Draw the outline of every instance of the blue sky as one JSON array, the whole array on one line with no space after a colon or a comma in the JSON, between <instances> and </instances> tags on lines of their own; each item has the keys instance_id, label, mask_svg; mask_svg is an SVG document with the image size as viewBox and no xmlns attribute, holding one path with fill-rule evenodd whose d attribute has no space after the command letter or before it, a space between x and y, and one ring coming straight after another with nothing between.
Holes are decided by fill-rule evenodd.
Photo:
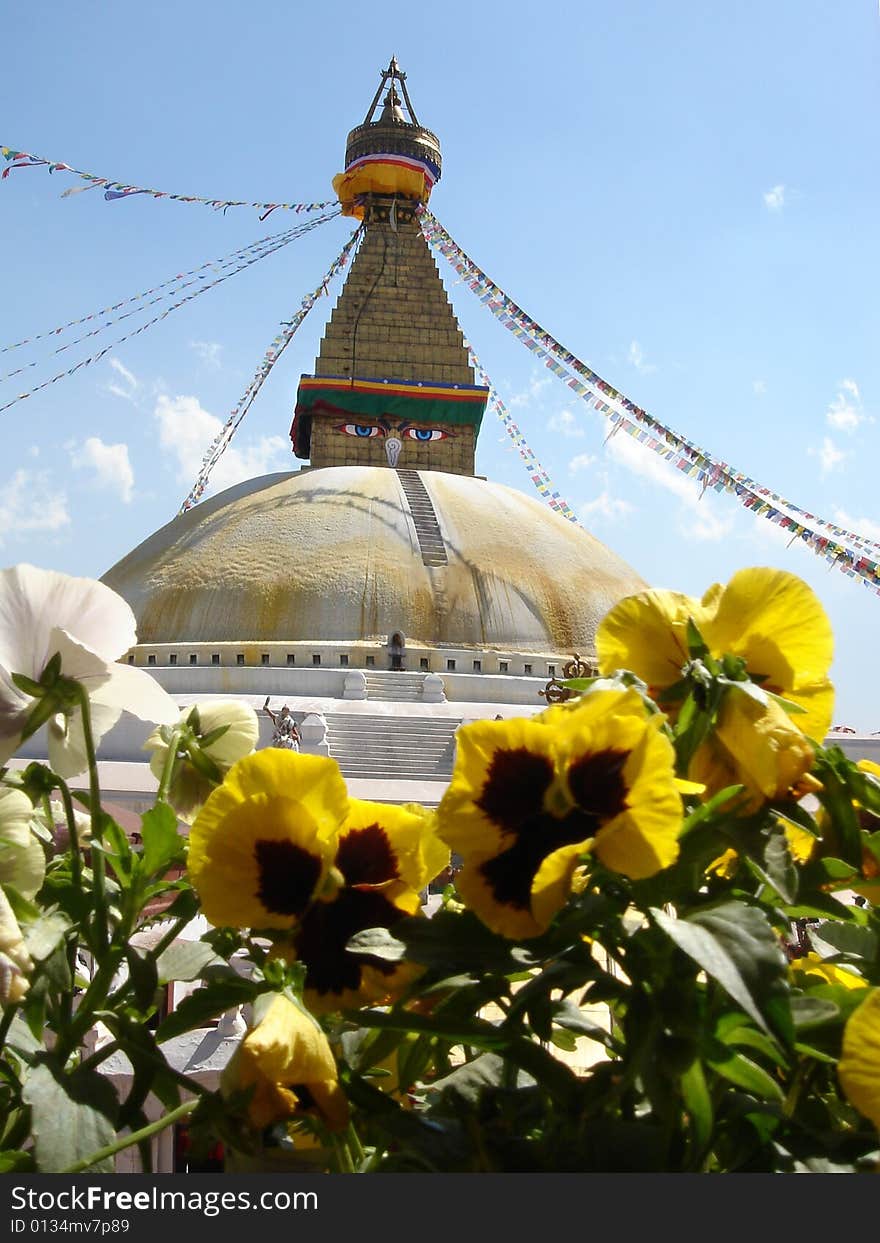
<instances>
[{"instance_id":1,"label":"blue sky","mask_svg":"<svg viewBox=\"0 0 880 1243\"><path fill-rule=\"evenodd\" d=\"M742 0L728 7L699 0L583 0L545 5L447 0L442 6L264 3L256 9L220 0L144 5L58 1L7 12L1 143L116 180L175 193L254 201L323 201L342 166L347 131L362 120L384 64L396 53L420 120L441 136L445 168L430 207L464 250L537 321L629 398L702 448L808 511L880 541L876 475L880 406L877 120L880 115L880 18L875 0ZM350 221L335 220L201 295L96 362L4 411L0 470L0 563L21 561L96 577L174 514L193 482L204 450L250 380L273 336L315 286L351 231ZM654 584L697 594L746 565L789 568L812 584L833 619L837 724L880 731L876 634L880 599L726 494L707 493L621 434L606 442L609 427L497 323L440 257L440 270L464 329L533 451L582 522ZM296 222L291 213L212 209L140 197L107 204L96 190L61 199L62 190L82 184L66 173L16 169L0 185L5 295L0 301L0 343L11 344L128 298ZM297 381L312 365L332 301L321 298L265 384L215 476L219 483L297 466L287 439ZM107 346L168 306L165 301L53 357L51 350L104 321L0 355L0 372L35 362L24 374L0 382L0 403ZM522 461L498 421L486 418L478 447L478 473L535 495Z\"/></svg>"}]
</instances>

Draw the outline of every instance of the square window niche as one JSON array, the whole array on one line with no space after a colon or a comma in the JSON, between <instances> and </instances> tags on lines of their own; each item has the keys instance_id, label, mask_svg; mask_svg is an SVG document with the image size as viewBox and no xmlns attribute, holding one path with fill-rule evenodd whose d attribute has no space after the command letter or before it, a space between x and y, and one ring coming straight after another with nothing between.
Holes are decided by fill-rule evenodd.
<instances>
[{"instance_id":1,"label":"square window niche","mask_svg":"<svg viewBox=\"0 0 880 1243\"><path fill-rule=\"evenodd\" d=\"M286 662L288 666L293 666L295 663L295 654L289 652L286 657Z\"/></svg>"},{"instance_id":2,"label":"square window niche","mask_svg":"<svg viewBox=\"0 0 880 1243\"><path fill-rule=\"evenodd\" d=\"M270 662L270 657L268 653L262 653L261 656L261 664L264 666L268 666Z\"/></svg>"},{"instance_id":3,"label":"square window niche","mask_svg":"<svg viewBox=\"0 0 880 1243\"><path fill-rule=\"evenodd\" d=\"M236 662L237 666L244 666L245 662L245 657L243 653L237 653L236 656Z\"/></svg>"},{"instance_id":4,"label":"square window niche","mask_svg":"<svg viewBox=\"0 0 880 1243\"><path fill-rule=\"evenodd\" d=\"M169 656L169 665L177 665L178 661L178 657L176 653L170 653Z\"/></svg>"},{"instance_id":5,"label":"square window niche","mask_svg":"<svg viewBox=\"0 0 880 1243\"><path fill-rule=\"evenodd\" d=\"M198 665L198 655L192 652L189 656L189 665Z\"/></svg>"},{"instance_id":6,"label":"square window niche","mask_svg":"<svg viewBox=\"0 0 880 1243\"><path fill-rule=\"evenodd\" d=\"M156 666L156 658L155 654L149 654L147 659L148 661L148 665L152 666Z\"/></svg>"},{"instance_id":7,"label":"square window niche","mask_svg":"<svg viewBox=\"0 0 880 1243\"><path fill-rule=\"evenodd\" d=\"M509 670L509 661L499 661L499 671L502 673L507 673Z\"/></svg>"},{"instance_id":8,"label":"square window niche","mask_svg":"<svg viewBox=\"0 0 880 1243\"><path fill-rule=\"evenodd\" d=\"M524 664L524 675L532 675L532 664Z\"/></svg>"},{"instance_id":9,"label":"square window niche","mask_svg":"<svg viewBox=\"0 0 880 1243\"><path fill-rule=\"evenodd\" d=\"M456 666L456 662L454 658L449 658L446 663L447 671L455 671Z\"/></svg>"},{"instance_id":10,"label":"square window niche","mask_svg":"<svg viewBox=\"0 0 880 1243\"><path fill-rule=\"evenodd\" d=\"M429 659L423 656L420 660L420 669L425 670L429 670Z\"/></svg>"},{"instance_id":11,"label":"square window niche","mask_svg":"<svg viewBox=\"0 0 880 1243\"><path fill-rule=\"evenodd\" d=\"M321 658L320 654L312 654L312 662L313 666L321 666Z\"/></svg>"},{"instance_id":12,"label":"square window niche","mask_svg":"<svg viewBox=\"0 0 880 1243\"><path fill-rule=\"evenodd\" d=\"M372 669L375 665L375 655L367 655L365 661L365 666Z\"/></svg>"},{"instance_id":13,"label":"square window niche","mask_svg":"<svg viewBox=\"0 0 880 1243\"><path fill-rule=\"evenodd\" d=\"M220 653L213 653L211 659L212 665L220 665Z\"/></svg>"},{"instance_id":14,"label":"square window niche","mask_svg":"<svg viewBox=\"0 0 880 1243\"><path fill-rule=\"evenodd\" d=\"M349 658L348 654L340 654L339 660L341 667L348 667L349 663Z\"/></svg>"}]
</instances>

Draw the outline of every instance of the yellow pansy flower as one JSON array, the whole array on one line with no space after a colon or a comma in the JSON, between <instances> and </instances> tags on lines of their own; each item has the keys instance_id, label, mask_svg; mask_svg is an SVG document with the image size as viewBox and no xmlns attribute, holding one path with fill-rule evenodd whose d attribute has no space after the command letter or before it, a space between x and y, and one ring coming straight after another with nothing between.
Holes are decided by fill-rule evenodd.
<instances>
[{"instance_id":1,"label":"yellow pansy flower","mask_svg":"<svg viewBox=\"0 0 880 1243\"><path fill-rule=\"evenodd\" d=\"M464 861L455 883L462 900L491 928L509 937L538 936L565 902L584 853L594 852L605 866L633 878L649 877L677 859L682 806L675 780L673 750L658 714L648 717L641 696L632 689L614 688L593 689L574 704L551 708L536 718L476 722L457 731L458 753L452 780L438 808L439 835Z\"/></svg>"},{"instance_id":2,"label":"yellow pansy flower","mask_svg":"<svg viewBox=\"0 0 880 1243\"><path fill-rule=\"evenodd\" d=\"M391 962L348 951L347 943L354 934L370 928L392 928L401 918L420 913L420 890L449 862L449 848L434 834L435 816L418 806L399 807L351 798L346 821L340 830L333 866L340 882L327 901L317 901L306 911L292 938L292 953L307 967L305 1000L316 1013L349 1008L393 997L419 972L412 964Z\"/></svg>"},{"instance_id":3,"label":"yellow pansy flower","mask_svg":"<svg viewBox=\"0 0 880 1243\"><path fill-rule=\"evenodd\" d=\"M350 808L346 786L335 760L269 748L240 760L208 798L190 831L188 867L206 918L215 925L256 928L293 928L317 894L333 881L330 872L338 833Z\"/></svg>"},{"instance_id":4,"label":"yellow pansy flower","mask_svg":"<svg viewBox=\"0 0 880 1243\"><path fill-rule=\"evenodd\" d=\"M789 968L795 983L801 984L799 977L803 976L813 983L822 983L840 985L850 990L854 990L868 987L868 982L854 971L844 966L824 961L816 952L811 952L803 957L790 961Z\"/></svg>"},{"instance_id":5,"label":"yellow pansy flower","mask_svg":"<svg viewBox=\"0 0 880 1243\"><path fill-rule=\"evenodd\" d=\"M727 653L745 660L750 677L764 688L799 705L804 711L795 716L796 725L809 737L822 739L830 726L833 706L833 688L827 676L833 653L833 638L830 623L821 603L807 584L788 572L763 566L739 570L725 587L716 584L699 600L675 592L652 590L625 598L604 617L596 636L599 669L604 675L625 667L647 682L655 696L678 681L687 658L686 629L689 617L695 623L713 656L720 658Z\"/></svg>"},{"instance_id":6,"label":"yellow pansy flower","mask_svg":"<svg viewBox=\"0 0 880 1243\"><path fill-rule=\"evenodd\" d=\"M317 1116L332 1130L341 1130L348 1121L348 1103L339 1085L337 1066L325 1034L316 1020L301 1007L282 994L275 994L269 1003L262 1018L243 1038L221 1076L221 1091L227 1096L239 1089L254 1088L248 1107L249 1118L255 1128L261 1129L299 1113L310 1113Z\"/></svg>"},{"instance_id":7,"label":"yellow pansy flower","mask_svg":"<svg viewBox=\"0 0 880 1243\"><path fill-rule=\"evenodd\" d=\"M714 731L693 755L688 775L704 782L709 796L731 785L742 784L745 788L746 801L738 810L745 812L757 810L763 802L789 797L812 768L815 757L814 747L779 704L762 696L756 697L737 684L729 687L720 708Z\"/></svg>"},{"instance_id":8,"label":"yellow pansy flower","mask_svg":"<svg viewBox=\"0 0 880 1243\"><path fill-rule=\"evenodd\" d=\"M809 861L819 844L818 839L806 830L776 816L776 823L783 829L790 853L795 863L803 864ZM738 866L739 856L734 849L728 848L724 853L707 866L706 873L713 873L724 879L731 879L735 874Z\"/></svg>"},{"instance_id":9,"label":"yellow pansy flower","mask_svg":"<svg viewBox=\"0 0 880 1243\"><path fill-rule=\"evenodd\" d=\"M851 1014L845 1026L843 1036L842 1055L837 1068L838 1079L847 1098L862 1114L880 1128L880 989L873 989L864 1001Z\"/></svg>"}]
</instances>

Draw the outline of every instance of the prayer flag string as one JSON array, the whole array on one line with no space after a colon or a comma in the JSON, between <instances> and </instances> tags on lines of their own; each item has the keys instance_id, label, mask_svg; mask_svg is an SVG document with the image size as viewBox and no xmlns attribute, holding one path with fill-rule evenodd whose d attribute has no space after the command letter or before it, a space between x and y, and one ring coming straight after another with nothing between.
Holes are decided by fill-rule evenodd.
<instances>
[{"instance_id":1,"label":"prayer flag string","mask_svg":"<svg viewBox=\"0 0 880 1243\"><path fill-rule=\"evenodd\" d=\"M228 200L172 193L137 186L98 176L76 169L64 162L50 160L7 146L0 146L0 153L7 163L0 177L7 180L11 171L28 167L45 167L50 174L58 171L67 172L85 181L86 185L65 189L60 197L65 198L93 188L104 188L104 201L116 201L136 195L147 195L155 199L166 199L179 202L201 204L225 212L231 207L250 207L263 212L259 219L264 220L275 210L293 211L298 214L325 210L338 204L336 200L313 203L274 203Z\"/></svg>"},{"instance_id":2,"label":"prayer flag string","mask_svg":"<svg viewBox=\"0 0 880 1243\"><path fill-rule=\"evenodd\" d=\"M0 414L19 401L23 400L59 381L73 375L81 368L95 363L117 346L135 337L166 318L173 312L226 280L286 246L298 237L324 223L329 216L301 224L270 246L243 260L238 266L198 288L134 330L113 341L97 353L82 360L67 370L60 372L0 405Z\"/></svg>"},{"instance_id":3,"label":"prayer flag string","mask_svg":"<svg viewBox=\"0 0 880 1243\"><path fill-rule=\"evenodd\" d=\"M621 429L701 484L701 495L709 488L733 493L747 509L791 533L791 540L798 538L833 566L880 594L880 564L864 550L879 548L880 543L848 531L797 506L723 462L716 461L709 454L642 410L564 347L500 289L456 243L426 207L420 213L422 229L429 244L442 253L485 307L556 375L565 382L576 395L611 420L613 433ZM838 538L832 538L816 528L824 528ZM851 548L837 542L845 539Z\"/></svg>"},{"instance_id":4,"label":"prayer flag string","mask_svg":"<svg viewBox=\"0 0 880 1243\"><path fill-rule=\"evenodd\" d=\"M149 297L179 282L212 268L220 268L231 264L237 259L295 232L301 226L295 226L287 230L265 236L223 257L209 261L193 269L178 273L152 288L86 315L0 348L0 354L12 351L52 336L58 336L68 329L91 321L103 315L110 314L130 304ZM340 213L335 212L322 219L329 219Z\"/></svg>"},{"instance_id":5,"label":"prayer flag string","mask_svg":"<svg viewBox=\"0 0 880 1243\"><path fill-rule=\"evenodd\" d=\"M580 525L575 513L554 487L552 480L528 444L525 437L500 398L469 341L465 338L465 345L479 382L489 388L489 398L488 403L498 418L519 454L531 481L548 505L566 519L576 525Z\"/></svg>"},{"instance_id":6,"label":"prayer flag string","mask_svg":"<svg viewBox=\"0 0 880 1243\"><path fill-rule=\"evenodd\" d=\"M328 293L328 284L345 266L356 243L362 236L362 225L351 235L317 287L303 298L298 310L269 345L257 370L217 435L206 450L196 481L177 513L178 518L199 502L207 486L211 472L229 445L236 431L273 367L320 296Z\"/></svg>"},{"instance_id":7,"label":"prayer flag string","mask_svg":"<svg viewBox=\"0 0 880 1243\"><path fill-rule=\"evenodd\" d=\"M99 334L115 324L136 315L193 285L206 280L209 271L220 272L232 267L237 271L248 264L239 262L246 256L262 257L263 252L270 253L320 224L339 215L338 211L313 220L240 249L225 259L211 261L188 273L183 273L145 293L139 294L101 312L97 312L62 327L40 334L17 345L29 344L50 336L56 336L75 323L79 324L91 321L120 307L134 303L139 303L131 309L102 323L91 330L55 349L52 354L57 355ZM34 360L0 376L1 383L39 365L39 360ZM149 292L157 295L148 298Z\"/></svg>"}]
</instances>

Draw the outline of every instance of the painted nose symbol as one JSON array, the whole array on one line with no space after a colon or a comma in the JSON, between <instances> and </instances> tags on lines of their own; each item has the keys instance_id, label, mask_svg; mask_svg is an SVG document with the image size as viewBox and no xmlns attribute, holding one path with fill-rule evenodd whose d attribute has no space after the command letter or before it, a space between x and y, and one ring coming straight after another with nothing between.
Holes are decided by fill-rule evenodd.
<instances>
[{"instance_id":1,"label":"painted nose symbol","mask_svg":"<svg viewBox=\"0 0 880 1243\"><path fill-rule=\"evenodd\" d=\"M402 443L400 439L396 437L388 437L385 441L385 446L386 456L390 467L395 468L399 458L402 447Z\"/></svg>"}]
</instances>

